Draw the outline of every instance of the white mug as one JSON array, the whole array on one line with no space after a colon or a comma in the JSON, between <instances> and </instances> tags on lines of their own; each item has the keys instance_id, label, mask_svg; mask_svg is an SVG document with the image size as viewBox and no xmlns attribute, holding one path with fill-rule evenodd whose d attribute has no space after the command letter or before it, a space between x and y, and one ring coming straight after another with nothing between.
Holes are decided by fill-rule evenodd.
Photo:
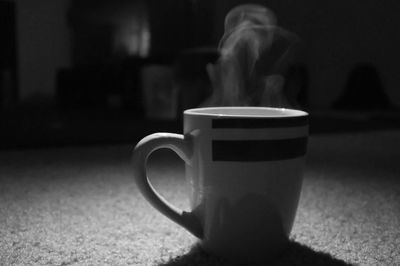
<instances>
[{"instance_id":1,"label":"white mug","mask_svg":"<svg viewBox=\"0 0 400 266\"><path fill-rule=\"evenodd\" d=\"M184 110L184 134L158 133L147 136L138 143L133 152L133 166L135 179L140 190L147 200L159 211L200 239L200 244L207 252L231 260L243 262L264 262L278 255L286 246L294 220L301 190L303 168L308 138L308 113L299 110L261 107L210 107ZM150 153L158 148L169 148L176 152L185 162L185 173L191 189L190 193L191 211L185 212L173 206L154 190L146 175L146 161Z\"/></svg>"}]
</instances>

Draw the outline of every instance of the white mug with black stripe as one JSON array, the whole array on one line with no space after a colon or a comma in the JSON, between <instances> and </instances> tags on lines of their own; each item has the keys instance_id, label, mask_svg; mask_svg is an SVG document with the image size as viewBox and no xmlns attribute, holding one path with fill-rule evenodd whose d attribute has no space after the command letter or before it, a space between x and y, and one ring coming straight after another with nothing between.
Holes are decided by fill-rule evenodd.
<instances>
[{"instance_id":1,"label":"white mug with black stripe","mask_svg":"<svg viewBox=\"0 0 400 266\"><path fill-rule=\"evenodd\" d=\"M155 208L199 238L203 249L213 254L232 260L246 262L260 262L269 260L280 253L286 246L295 216L301 189L303 168L308 136L308 114L302 111L290 109L259 107L211 107L207 108L188 109L184 113L184 134L158 133L147 136L138 143L133 152L134 176L140 190L145 197ZM146 175L146 160L150 153L158 148L171 148L186 162L186 176L191 188L190 194L191 212L183 211L173 206L154 190Z\"/></svg>"}]
</instances>

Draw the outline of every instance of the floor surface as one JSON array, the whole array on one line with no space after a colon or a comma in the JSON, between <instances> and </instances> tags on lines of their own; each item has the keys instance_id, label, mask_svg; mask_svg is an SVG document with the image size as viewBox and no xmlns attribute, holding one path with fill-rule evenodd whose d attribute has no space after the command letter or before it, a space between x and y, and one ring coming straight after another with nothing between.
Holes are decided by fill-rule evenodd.
<instances>
[{"instance_id":1,"label":"floor surface","mask_svg":"<svg viewBox=\"0 0 400 266\"><path fill-rule=\"evenodd\" d=\"M0 265L231 265L231 263L204 253L196 244L196 238L160 214L146 202L139 192L133 180L130 159L133 144L0 151ZM379 130L368 132L325 134L311 137L301 197L289 247L272 265L400 265L400 147L400 130ZM187 188L185 184L182 161L170 151L158 151L149 160L149 175L155 187L169 200L178 207L188 208Z\"/></svg>"}]
</instances>

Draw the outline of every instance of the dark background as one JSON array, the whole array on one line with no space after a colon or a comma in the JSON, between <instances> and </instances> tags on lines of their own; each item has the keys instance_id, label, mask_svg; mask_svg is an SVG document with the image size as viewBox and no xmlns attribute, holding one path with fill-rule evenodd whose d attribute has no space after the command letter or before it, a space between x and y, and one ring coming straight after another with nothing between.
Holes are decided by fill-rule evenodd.
<instances>
[{"instance_id":1,"label":"dark background","mask_svg":"<svg viewBox=\"0 0 400 266\"><path fill-rule=\"evenodd\" d=\"M183 109L198 106L209 92L209 85L204 66L218 57L216 47L223 33L223 20L227 12L236 5L250 1L189 1L122 1L67 0L57 1L1 0L0 5L0 139L0 148L7 148L135 141L146 134L156 131L180 131L180 114ZM400 4L396 1L307 1L274 1L251 1L262 4L275 12L280 26L296 34L301 40L297 47L296 54L282 72L290 91L298 91L292 97L296 103L294 107L308 110L313 118L312 133L394 127L398 127L400 98L398 67L400 38L398 33ZM148 113L146 98L151 92L149 86L161 91L166 87L167 93L156 109Z\"/></svg>"}]
</instances>

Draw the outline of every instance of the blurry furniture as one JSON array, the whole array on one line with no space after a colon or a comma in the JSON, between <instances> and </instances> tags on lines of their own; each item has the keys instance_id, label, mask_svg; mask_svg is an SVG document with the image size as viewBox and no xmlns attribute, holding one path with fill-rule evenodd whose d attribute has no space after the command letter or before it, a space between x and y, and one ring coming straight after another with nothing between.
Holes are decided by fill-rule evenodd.
<instances>
[{"instance_id":1,"label":"blurry furniture","mask_svg":"<svg viewBox=\"0 0 400 266\"><path fill-rule=\"evenodd\" d=\"M216 48L206 47L196 47L198 48L189 49L181 52L175 62L174 80L180 95L180 108L179 113L186 109L200 107L204 104L208 97L210 97L213 90L207 70L207 65L216 63L219 57L219 53Z\"/></svg>"},{"instance_id":2,"label":"blurry furniture","mask_svg":"<svg viewBox=\"0 0 400 266\"><path fill-rule=\"evenodd\" d=\"M286 71L284 76L285 80L284 84L283 91L288 102L290 107L293 108L303 110L308 110L309 106L308 105L308 96L309 76L306 65L300 64L294 64L289 67Z\"/></svg>"},{"instance_id":3,"label":"blurry furniture","mask_svg":"<svg viewBox=\"0 0 400 266\"><path fill-rule=\"evenodd\" d=\"M210 45L212 41L214 19L212 2L198 2L182 0L168 2L152 0L148 1L140 0L133 1L127 0L116 1L106 0L95 1L91 0L73 0L67 14L68 25L71 29L72 66L67 69L61 69L58 74L57 83L57 98L62 108L84 108L116 106L130 109L141 117L145 110L144 105L149 104L147 87L155 85L156 80L150 80L146 78L146 74L153 65L157 65L158 69L171 67L176 58L183 50L204 45ZM163 97L163 92L159 92L153 99ZM172 86L160 83L165 89ZM176 99L171 99L172 106Z\"/></svg>"},{"instance_id":4,"label":"blurry furniture","mask_svg":"<svg viewBox=\"0 0 400 266\"><path fill-rule=\"evenodd\" d=\"M292 108L304 110L308 110L309 106L308 105L308 94L309 78L309 74L305 65L301 64L296 64L289 67L284 76L285 80L283 91L287 99L289 104Z\"/></svg>"},{"instance_id":5,"label":"blurry furniture","mask_svg":"<svg viewBox=\"0 0 400 266\"><path fill-rule=\"evenodd\" d=\"M139 70L144 61L139 58L127 58L126 60L113 64L101 64L82 66L60 69L57 76L57 85L56 94L59 105L63 108L91 108L95 107L99 108L116 107L130 108L135 110L140 113L142 106L139 78Z\"/></svg>"},{"instance_id":6,"label":"blurry furniture","mask_svg":"<svg viewBox=\"0 0 400 266\"><path fill-rule=\"evenodd\" d=\"M341 95L334 103L334 108L338 109L355 110L370 110L389 109L391 105L380 77L377 69L373 65L367 64L358 64L350 73L345 87Z\"/></svg>"}]
</instances>

